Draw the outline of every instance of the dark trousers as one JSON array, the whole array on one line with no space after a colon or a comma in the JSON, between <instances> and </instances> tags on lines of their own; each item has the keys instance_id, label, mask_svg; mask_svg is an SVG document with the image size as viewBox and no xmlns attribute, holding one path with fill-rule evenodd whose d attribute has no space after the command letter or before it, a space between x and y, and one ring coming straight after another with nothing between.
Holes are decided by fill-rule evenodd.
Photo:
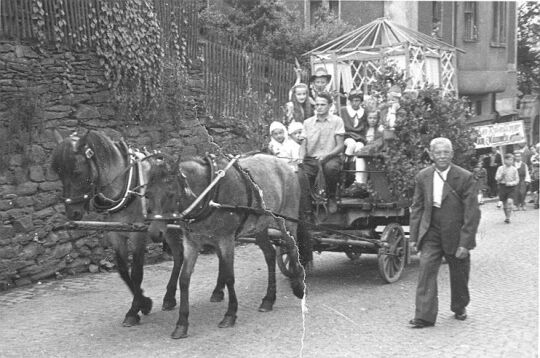
<instances>
[{"instance_id":1,"label":"dark trousers","mask_svg":"<svg viewBox=\"0 0 540 358\"><path fill-rule=\"evenodd\" d=\"M489 188L490 193L488 194L491 196L497 196L498 192L497 181L496 183L495 177L497 169L497 167L495 166L488 166L487 169L487 184Z\"/></svg>"},{"instance_id":2,"label":"dark trousers","mask_svg":"<svg viewBox=\"0 0 540 358\"><path fill-rule=\"evenodd\" d=\"M440 228L440 209L433 208L432 219L431 225L422 243L420 261L420 269L417 289L416 294L416 303L415 318L435 323L438 312L438 293L437 278L442 258L444 256L449 266L451 291L451 311L461 313L469 303L470 299L468 287L468 283L470 270L470 256L464 259L457 259L453 253L445 253L442 246Z\"/></svg>"},{"instance_id":3,"label":"dark trousers","mask_svg":"<svg viewBox=\"0 0 540 358\"><path fill-rule=\"evenodd\" d=\"M339 181L339 177L341 165L341 157L333 157L322 164L322 166L326 182L326 189L329 197L335 197L337 185ZM314 185L315 179L317 175L318 171L318 160L310 157L305 157L303 164L303 168L306 175L308 179L311 189Z\"/></svg>"}]
</instances>

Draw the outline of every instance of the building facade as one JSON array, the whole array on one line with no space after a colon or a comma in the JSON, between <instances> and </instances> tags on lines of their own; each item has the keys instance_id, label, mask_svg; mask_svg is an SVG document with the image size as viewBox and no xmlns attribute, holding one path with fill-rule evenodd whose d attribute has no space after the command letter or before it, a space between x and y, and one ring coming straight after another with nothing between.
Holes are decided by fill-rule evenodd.
<instances>
[{"instance_id":1,"label":"building facade","mask_svg":"<svg viewBox=\"0 0 540 358\"><path fill-rule=\"evenodd\" d=\"M358 28L380 17L386 17L392 21L417 31L430 35L465 51L465 53L459 53L457 59L459 95L468 97L474 114L470 124L479 125L512 120L517 118L516 104L517 100L516 47L517 11L515 2L480 1L476 2L426 1L372 1L350 0L285 0L288 5L303 14L305 24L310 24L314 19L314 14L322 7L326 7L333 11L339 18Z\"/></svg>"}]
</instances>

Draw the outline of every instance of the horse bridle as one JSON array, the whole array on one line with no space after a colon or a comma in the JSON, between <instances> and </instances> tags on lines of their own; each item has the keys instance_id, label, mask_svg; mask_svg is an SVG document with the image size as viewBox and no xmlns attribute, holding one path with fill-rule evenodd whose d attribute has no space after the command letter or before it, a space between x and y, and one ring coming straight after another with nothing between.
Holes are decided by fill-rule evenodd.
<instances>
[{"instance_id":1,"label":"horse bridle","mask_svg":"<svg viewBox=\"0 0 540 358\"><path fill-rule=\"evenodd\" d=\"M82 202L86 202L90 200L96 195L96 190L97 186L96 182L99 177L99 167L95 161L94 157L94 153L92 149L86 146L83 154L76 152L76 154L83 155L85 159L85 163L88 165L90 176L89 182L90 186L90 190L88 192L77 197L62 197L65 205L74 205ZM81 139L76 136L76 132L70 136L72 141L77 142ZM94 172L92 166L96 166L96 176L92 175Z\"/></svg>"}]
</instances>

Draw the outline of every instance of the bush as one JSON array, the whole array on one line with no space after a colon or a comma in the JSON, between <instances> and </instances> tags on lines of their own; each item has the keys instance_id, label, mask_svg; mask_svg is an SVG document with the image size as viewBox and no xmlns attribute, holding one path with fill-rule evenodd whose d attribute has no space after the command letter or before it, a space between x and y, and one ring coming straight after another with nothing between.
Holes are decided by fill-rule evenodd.
<instances>
[{"instance_id":1,"label":"bush","mask_svg":"<svg viewBox=\"0 0 540 358\"><path fill-rule=\"evenodd\" d=\"M414 178L419 171L430 164L428 152L430 140L437 137L446 137L453 143L455 164L469 169L470 158L474 153L474 145L477 135L476 131L467 125L466 121L470 116L466 99L458 98L448 95L444 96L440 90L429 87L418 92L417 96L408 94L404 95L400 101L401 108L407 113L404 119L397 120L394 132L396 139L388 141L386 146L382 153L382 159L379 163L379 168L385 170L391 184L389 189L396 200L407 198L412 198L415 183Z\"/></svg>"}]
</instances>

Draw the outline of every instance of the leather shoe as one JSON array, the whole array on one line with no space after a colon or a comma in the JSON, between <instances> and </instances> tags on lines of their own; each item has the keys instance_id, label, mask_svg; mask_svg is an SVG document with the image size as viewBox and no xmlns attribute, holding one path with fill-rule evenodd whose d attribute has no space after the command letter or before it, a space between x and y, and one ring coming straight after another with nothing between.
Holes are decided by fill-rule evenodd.
<instances>
[{"instance_id":1,"label":"leather shoe","mask_svg":"<svg viewBox=\"0 0 540 358\"><path fill-rule=\"evenodd\" d=\"M435 323L420 319L415 318L415 319L410 320L409 323L409 324L413 326L410 328L416 328L420 329L421 328L430 327L435 325Z\"/></svg>"},{"instance_id":2,"label":"leather shoe","mask_svg":"<svg viewBox=\"0 0 540 358\"><path fill-rule=\"evenodd\" d=\"M463 311L459 312L455 312L454 317L454 318L458 320L463 321L467 319L467 313L465 309Z\"/></svg>"}]
</instances>

